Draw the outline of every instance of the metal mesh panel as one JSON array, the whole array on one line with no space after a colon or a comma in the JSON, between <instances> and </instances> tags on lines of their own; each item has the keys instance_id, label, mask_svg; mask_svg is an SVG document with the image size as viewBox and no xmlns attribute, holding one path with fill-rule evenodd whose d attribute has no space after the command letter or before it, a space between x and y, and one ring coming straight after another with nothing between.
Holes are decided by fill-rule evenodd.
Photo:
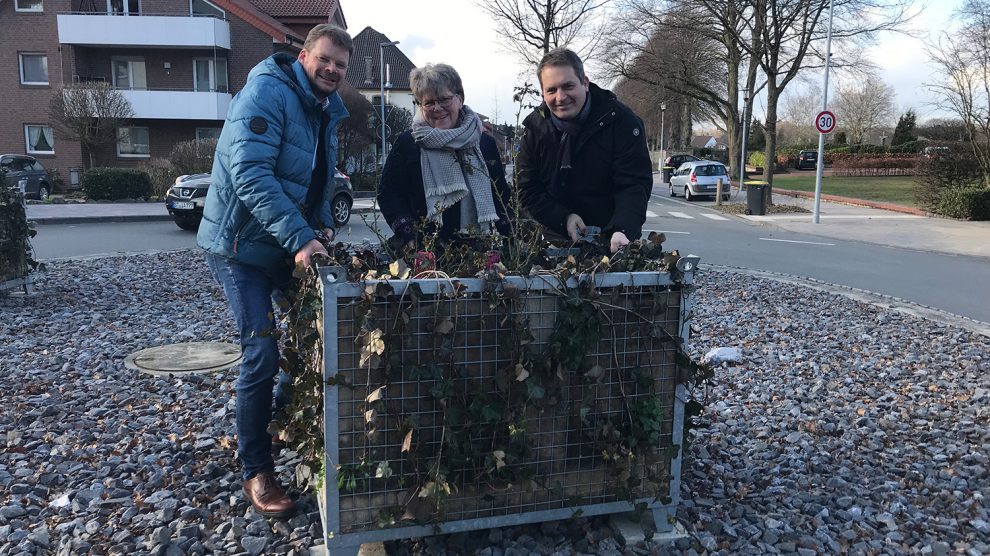
<instances>
[{"instance_id":1,"label":"metal mesh panel","mask_svg":"<svg viewBox=\"0 0 990 556\"><path fill-rule=\"evenodd\" d=\"M357 489L339 493L339 534L379 529L378 518L380 511L404 505L411 493L411 485L400 480L417 472L402 450L402 420L414 415L418 421L415 440L419 453L434 453L443 449L444 412L430 392L437 381L414 378L409 369L436 362L440 353L452 356L455 375L445 374L458 391L497 395L496 374L506 372L513 351L511 332L507 324L514 314L527 318L537 354L542 351L555 327L562 297L547 290L528 290L509 306L491 306L483 293L470 293L456 300L426 295L406 314L411 317L401 337L401 376L385 377L385 371L359 368L360 350L357 298L338 298L336 326L337 373L344 373L355 388L338 388L336 414L339 429L338 454L328 453L328 461L345 466L368 462L388 461L394 475L387 479L366 478L357 482ZM444 505L444 520L459 521L622 501L615 493L609 468L595 449L578 414L578 404L592 405L591 413L598 418L625 415L622 407L646 396L660 396L663 408L660 462L654 466L653 475L666 478L660 492L637 493L649 497L670 496L670 451L672 437L677 371L675 363L676 344L651 337L651 327L658 325L672 337L679 336L681 291L664 286L601 288L602 296L602 338L589 352L589 364L609 369L597 384L573 375L563 377L559 403L541 408L530 404L525 417L526 439L532 450L526 463L535 469L535 478L530 484L471 484L482 472L480 461L465 465ZM400 318L400 295L375 301L369 318L377 326L388 332ZM366 434L365 397L385 382L384 411L378 412L376 434ZM448 314L456 326L449 336L433 334L437 321ZM655 381L652 389L640 387L631 371L635 367ZM492 445L491 437L473 437L478 446Z\"/></svg>"}]
</instances>

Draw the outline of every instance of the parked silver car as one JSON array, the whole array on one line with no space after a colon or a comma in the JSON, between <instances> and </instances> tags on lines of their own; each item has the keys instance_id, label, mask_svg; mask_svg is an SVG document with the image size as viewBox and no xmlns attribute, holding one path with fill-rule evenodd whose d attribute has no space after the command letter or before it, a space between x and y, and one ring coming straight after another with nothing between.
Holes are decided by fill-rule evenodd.
<instances>
[{"instance_id":1,"label":"parked silver car","mask_svg":"<svg viewBox=\"0 0 990 556\"><path fill-rule=\"evenodd\" d=\"M716 196L718 179L722 181L723 200L728 201L730 193L730 181L726 167L718 162L706 160L685 162L673 172L669 182L670 194L672 198L682 191L686 200L690 201L700 196Z\"/></svg>"}]
</instances>

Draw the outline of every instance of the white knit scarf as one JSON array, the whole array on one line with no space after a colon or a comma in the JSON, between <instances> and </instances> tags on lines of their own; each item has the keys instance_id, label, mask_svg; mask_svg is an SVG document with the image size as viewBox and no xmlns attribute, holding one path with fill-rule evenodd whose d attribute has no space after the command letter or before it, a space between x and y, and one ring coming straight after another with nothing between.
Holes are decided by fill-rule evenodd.
<instances>
[{"instance_id":1,"label":"white knit scarf","mask_svg":"<svg viewBox=\"0 0 990 556\"><path fill-rule=\"evenodd\" d=\"M413 122L412 134L420 150L422 173L428 218L439 223L443 211L461 201L461 229L466 230L477 223L486 232L498 218L492 194L492 183L480 147L480 140L483 127L480 119L468 106L463 106L458 118L457 127L449 129L439 129L429 126L419 110Z\"/></svg>"}]
</instances>

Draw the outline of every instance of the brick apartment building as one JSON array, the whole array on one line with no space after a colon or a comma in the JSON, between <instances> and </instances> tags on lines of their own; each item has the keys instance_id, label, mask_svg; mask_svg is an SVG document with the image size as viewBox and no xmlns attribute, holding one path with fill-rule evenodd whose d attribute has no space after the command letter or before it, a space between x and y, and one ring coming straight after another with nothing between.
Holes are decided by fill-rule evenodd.
<instances>
[{"instance_id":1,"label":"brick apartment building","mask_svg":"<svg viewBox=\"0 0 990 556\"><path fill-rule=\"evenodd\" d=\"M0 44L0 68L6 77L0 81L0 153L28 153L39 159L49 170L58 169L67 186L71 183L69 169L82 167L89 158L79 144L53 135L47 112L50 98L65 84L83 81L108 81L130 101L135 117L119 130L117 143L94 154L96 166L133 167L168 154L176 143L192 139L218 136L233 95L242 87L251 68L274 51L298 52L310 27L328 21L347 28L338 0L0 0L0 18L4 29Z\"/></svg>"}]
</instances>

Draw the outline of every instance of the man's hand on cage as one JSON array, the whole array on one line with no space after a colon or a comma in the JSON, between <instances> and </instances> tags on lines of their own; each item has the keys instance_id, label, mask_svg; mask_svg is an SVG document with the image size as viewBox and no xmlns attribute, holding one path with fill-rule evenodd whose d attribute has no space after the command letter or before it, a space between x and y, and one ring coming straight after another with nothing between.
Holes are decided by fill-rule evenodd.
<instances>
[{"instance_id":1,"label":"man's hand on cage","mask_svg":"<svg viewBox=\"0 0 990 556\"><path fill-rule=\"evenodd\" d=\"M622 247L629 244L630 242L626 235L622 231L617 231L612 234L610 245L610 249L612 253L616 252Z\"/></svg>"},{"instance_id":2,"label":"man's hand on cage","mask_svg":"<svg viewBox=\"0 0 990 556\"><path fill-rule=\"evenodd\" d=\"M568 215L566 222L566 231L572 242L576 242L579 241L581 235L585 235L587 228L583 220L579 215L573 213Z\"/></svg>"},{"instance_id":3,"label":"man's hand on cage","mask_svg":"<svg viewBox=\"0 0 990 556\"><path fill-rule=\"evenodd\" d=\"M317 239L313 239L306 244L295 254L294 259L296 266L308 267L312 265L312 256L315 254L320 253L324 255L328 255L326 248Z\"/></svg>"}]
</instances>

